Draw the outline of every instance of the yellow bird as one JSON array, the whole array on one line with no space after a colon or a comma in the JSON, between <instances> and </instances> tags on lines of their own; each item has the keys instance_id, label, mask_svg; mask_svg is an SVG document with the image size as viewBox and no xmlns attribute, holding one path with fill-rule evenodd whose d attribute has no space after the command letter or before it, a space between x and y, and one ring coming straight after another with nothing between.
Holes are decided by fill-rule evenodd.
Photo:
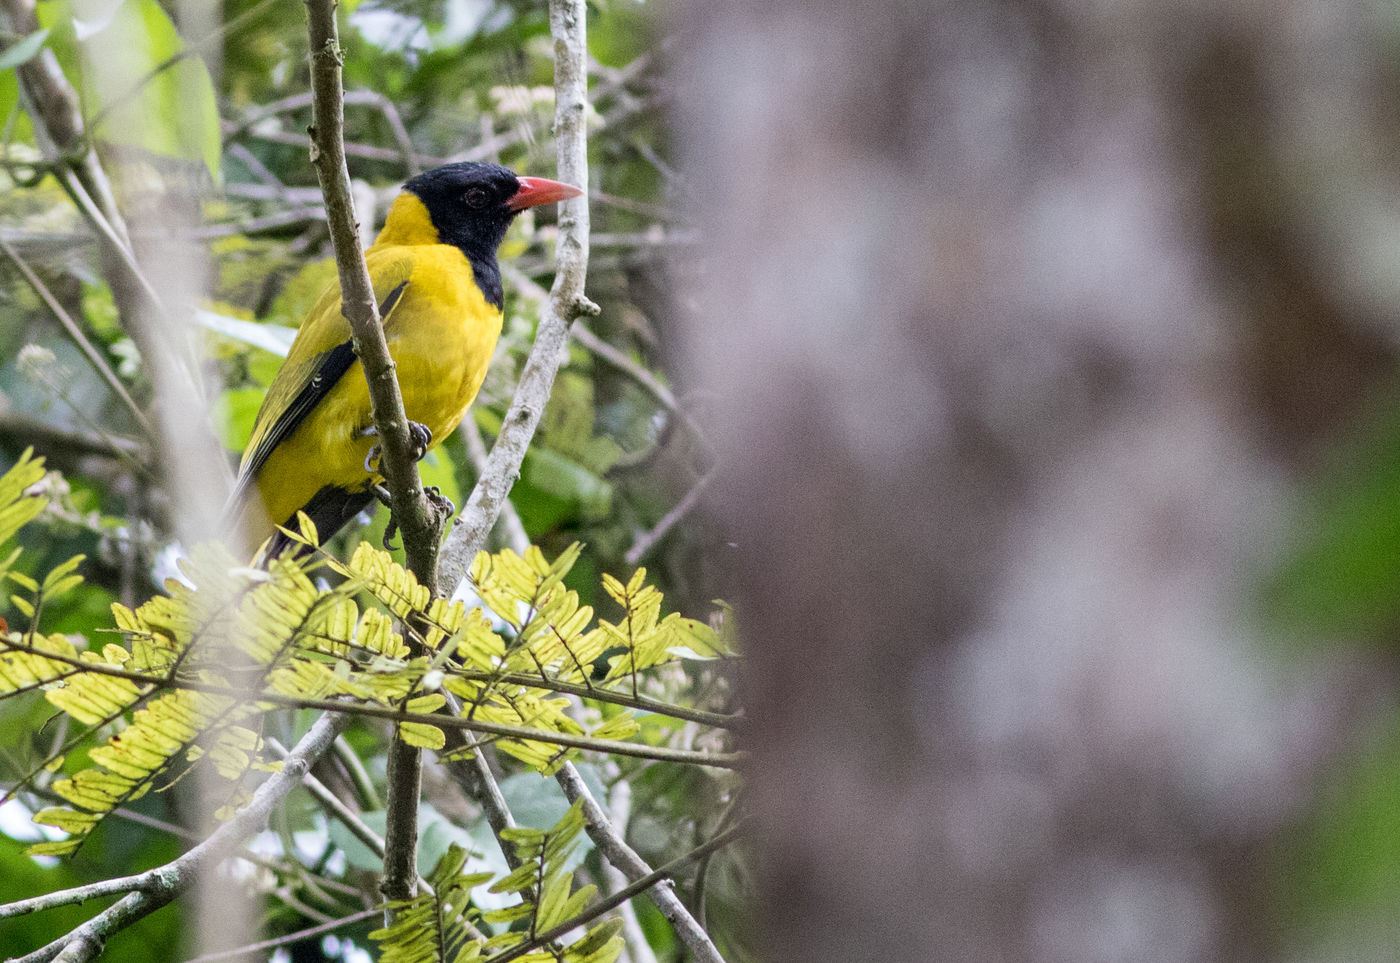
<instances>
[{"instance_id":1,"label":"yellow bird","mask_svg":"<svg viewBox=\"0 0 1400 963\"><path fill-rule=\"evenodd\" d=\"M496 252L513 218L524 209L580 195L579 189L553 180L520 176L497 165L463 162L443 166L410 179L391 207L383 229L365 256L414 439L426 453L454 430L480 388L501 330L503 295ZM258 412L231 501L234 517L256 543L273 538L264 556L277 555L290 544L273 526L295 527L296 512L306 511L324 541L373 501L372 485L382 483L368 388L341 307L339 285L332 285L318 300L301 327Z\"/></svg>"}]
</instances>

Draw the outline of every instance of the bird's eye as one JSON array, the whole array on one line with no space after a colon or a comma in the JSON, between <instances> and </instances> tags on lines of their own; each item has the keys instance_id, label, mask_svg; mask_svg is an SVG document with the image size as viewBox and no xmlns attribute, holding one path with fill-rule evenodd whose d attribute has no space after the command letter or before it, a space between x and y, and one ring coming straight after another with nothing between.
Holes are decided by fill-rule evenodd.
<instances>
[{"instance_id":1,"label":"bird's eye","mask_svg":"<svg viewBox=\"0 0 1400 963\"><path fill-rule=\"evenodd\" d=\"M463 196L466 204L471 207L478 208L485 206L489 196L485 188L477 186L467 189Z\"/></svg>"}]
</instances>

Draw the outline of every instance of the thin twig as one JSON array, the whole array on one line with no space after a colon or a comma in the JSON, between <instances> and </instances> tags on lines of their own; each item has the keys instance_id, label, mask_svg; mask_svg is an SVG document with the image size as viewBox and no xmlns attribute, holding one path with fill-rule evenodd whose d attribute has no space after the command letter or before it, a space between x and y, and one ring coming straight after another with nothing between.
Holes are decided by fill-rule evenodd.
<instances>
[{"instance_id":1,"label":"thin twig","mask_svg":"<svg viewBox=\"0 0 1400 963\"><path fill-rule=\"evenodd\" d=\"M303 786L308 792L329 814L343 825L351 834L380 858L384 858L386 851L386 842L323 783L308 771L303 780ZM285 759L290 753L275 739L269 738L267 742L279 756ZM420 876L417 882L419 887L431 892L431 886Z\"/></svg>"},{"instance_id":2,"label":"thin twig","mask_svg":"<svg viewBox=\"0 0 1400 963\"><path fill-rule=\"evenodd\" d=\"M141 442L121 436L90 434L55 427L33 418L13 412L0 413L0 432L33 442L37 447L45 449L57 448L66 449L77 455L97 455L125 460L131 459L143 464L149 457L149 450Z\"/></svg>"},{"instance_id":3,"label":"thin twig","mask_svg":"<svg viewBox=\"0 0 1400 963\"><path fill-rule=\"evenodd\" d=\"M657 522L651 530L638 536L631 548L626 552L624 559L629 566L636 566L655 545L687 514L697 505L705 489L713 477L712 471L698 480L681 500Z\"/></svg>"},{"instance_id":4,"label":"thin twig","mask_svg":"<svg viewBox=\"0 0 1400 963\"><path fill-rule=\"evenodd\" d=\"M374 107L383 115L398 146L398 157L404 161L408 176L412 176L427 166L440 166L446 160L416 153L409 134L400 114L391 100L379 92L366 90L344 91L343 103L347 105L364 105ZM314 95L310 92L289 96L248 111L239 121L222 123L222 134L225 144L241 135L265 119L313 106ZM394 152L388 150L385 155L375 159L394 159ZM288 135L295 139L297 144L303 143L298 135ZM346 153L351 154L351 144L345 144Z\"/></svg>"},{"instance_id":5,"label":"thin twig","mask_svg":"<svg viewBox=\"0 0 1400 963\"><path fill-rule=\"evenodd\" d=\"M205 225L194 229L188 236L199 239L210 239L234 235L250 235L309 222L321 223L324 219L323 211L311 208L294 208L286 211L276 211L259 217L251 218L234 223Z\"/></svg>"},{"instance_id":6,"label":"thin twig","mask_svg":"<svg viewBox=\"0 0 1400 963\"><path fill-rule=\"evenodd\" d=\"M384 854L384 840L326 786L309 771L303 780L303 785L314 799L318 801L327 812L344 826L357 839L378 856L382 858ZM285 759L289 753L276 739L268 738L267 743L280 756Z\"/></svg>"},{"instance_id":7,"label":"thin twig","mask_svg":"<svg viewBox=\"0 0 1400 963\"><path fill-rule=\"evenodd\" d=\"M185 963L210 963L214 961L240 957L258 951L275 949L291 945L313 937L334 931L378 915L380 911L376 908L371 908L334 920L278 937L232 949L206 954L190 959Z\"/></svg>"},{"instance_id":8,"label":"thin twig","mask_svg":"<svg viewBox=\"0 0 1400 963\"><path fill-rule=\"evenodd\" d=\"M374 810L382 808L382 803L376 791L371 777L363 763L354 749L342 735L334 743L332 750L336 758L347 770L363 808Z\"/></svg>"},{"instance_id":9,"label":"thin twig","mask_svg":"<svg viewBox=\"0 0 1400 963\"><path fill-rule=\"evenodd\" d=\"M576 321L571 328L571 334L574 339L597 357L628 376L665 408L673 412L678 411L677 401L672 391L651 373L620 350L600 337L583 325L582 321Z\"/></svg>"},{"instance_id":10,"label":"thin twig","mask_svg":"<svg viewBox=\"0 0 1400 963\"><path fill-rule=\"evenodd\" d=\"M14 247L5 240L0 239L0 247L20 271L36 293L58 320L66 332L99 375L128 409L141 427L147 432L148 438L157 438L157 432L105 359L95 348L85 334Z\"/></svg>"},{"instance_id":11,"label":"thin twig","mask_svg":"<svg viewBox=\"0 0 1400 963\"><path fill-rule=\"evenodd\" d=\"M486 465L444 545L440 565L443 584L456 586L464 576L473 557L484 545L512 485L538 425L565 352L569 325L579 317L599 312L584 294L588 260L589 213L586 194L560 204L555 281L547 307L541 313L536 338L525 364L520 381ZM586 188L588 181L586 130L587 95L585 3L581 0L550 0L550 25L555 57L555 126L559 179Z\"/></svg>"}]
</instances>

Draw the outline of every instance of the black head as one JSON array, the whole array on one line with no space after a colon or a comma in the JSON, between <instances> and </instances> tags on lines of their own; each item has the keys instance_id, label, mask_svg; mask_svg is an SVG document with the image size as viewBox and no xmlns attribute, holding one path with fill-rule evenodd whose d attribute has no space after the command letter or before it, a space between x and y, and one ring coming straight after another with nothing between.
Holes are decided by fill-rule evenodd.
<instances>
[{"instance_id":1,"label":"black head","mask_svg":"<svg viewBox=\"0 0 1400 963\"><path fill-rule=\"evenodd\" d=\"M583 193L577 189L561 183L538 178L520 177L507 168L492 164L459 161L428 171L409 180L404 187L423 201L441 243L453 245L462 250L472 264L476 280L488 300L499 307L503 301L496 253L513 218L524 208L557 201Z\"/></svg>"}]
</instances>

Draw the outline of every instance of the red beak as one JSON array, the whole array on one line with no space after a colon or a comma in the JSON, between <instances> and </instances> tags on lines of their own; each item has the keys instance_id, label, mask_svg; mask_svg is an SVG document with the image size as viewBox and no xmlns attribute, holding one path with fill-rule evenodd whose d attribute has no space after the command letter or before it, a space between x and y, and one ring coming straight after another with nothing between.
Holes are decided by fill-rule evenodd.
<instances>
[{"instance_id":1,"label":"red beak","mask_svg":"<svg viewBox=\"0 0 1400 963\"><path fill-rule=\"evenodd\" d=\"M517 212L527 208L557 202L582 195L584 191L570 185L548 179L533 177L518 177L519 187L517 191L506 203L507 208L513 212Z\"/></svg>"}]
</instances>

